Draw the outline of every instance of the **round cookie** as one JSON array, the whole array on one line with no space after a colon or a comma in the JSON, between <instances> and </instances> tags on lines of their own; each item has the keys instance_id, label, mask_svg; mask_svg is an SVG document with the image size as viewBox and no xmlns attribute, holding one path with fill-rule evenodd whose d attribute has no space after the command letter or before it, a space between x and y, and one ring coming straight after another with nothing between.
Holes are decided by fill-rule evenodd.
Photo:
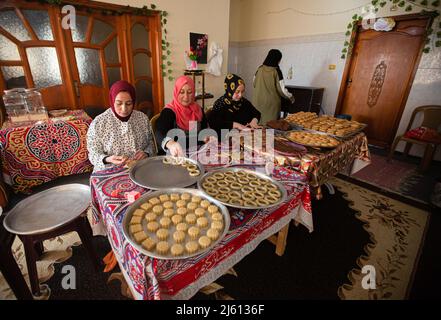
<instances>
[{"instance_id":1,"label":"round cookie","mask_svg":"<svg viewBox=\"0 0 441 320\"><path fill-rule=\"evenodd\" d=\"M184 251L184 247L180 244L173 244L170 249L171 254L176 257L182 255Z\"/></svg>"},{"instance_id":2,"label":"round cookie","mask_svg":"<svg viewBox=\"0 0 441 320\"><path fill-rule=\"evenodd\" d=\"M162 229L159 229L156 233L157 238L160 240L166 240L168 238L169 234L169 233L168 229L160 228Z\"/></svg>"},{"instance_id":3,"label":"round cookie","mask_svg":"<svg viewBox=\"0 0 441 320\"><path fill-rule=\"evenodd\" d=\"M163 228L167 228L169 227L171 223L171 219L168 217L165 217L161 218L159 222L160 224Z\"/></svg>"},{"instance_id":4,"label":"round cookie","mask_svg":"<svg viewBox=\"0 0 441 320\"><path fill-rule=\"evenodd\" d=\"M190 224L195 224L196 222L197 217L196 216L195 214L187 214L185 218L186 222Z\"/></svg>"},{"instance_id":5,"label":"round cookie","mask_svg":"<svg viewBox=\"0 0 441 320\"><path fill-rule=\"evenodd\" d=\"M186 232L188 229L188 225L186 223L182 222L180 224L179 222L176 226L176 230L179 231L181 231Z\"/></svg>"},{"instance_id":6,"label":"round cookie","mask_svg":"<svg viewBox=\"0 0 441 320\"><path fill-rule=\"evenodd\" d=\"M173 239L174 239L176 243L182 243L185 239L186 234L185 233L184 231L175 231L173 234Z\"/></svg>"},{"instance_id":7,"label":"round cookie","mask_svg":"<svg viewBox=\"0 0 441 320\"><path fill-rule=\"evenodd\" d=\"M188 229L188 233L191 239L193 240L197 239L198 235L199 237L200 229L197 227L193 226Z\"/></svg>"},{"instance_id":8,"label":"round cookie","mask_svg":"<svg viewBox=\"0 0 441 320\"><path fill-rule=\"evenodd\" d=\"M201 217L205 215L205 209L204 209L200 207L195 210L195 214L197 217Z\"/></svg>"},{"instance_id":9,"label":"round cookie","mask_svg":"<svg viewBox=\"0 0 441 320\"><path fill-rule=\"evenodd\" d=\"M199 245L198 242L194 241L189 241L191 242L187 242L185 246L186 251L190 254L194 253L199 249Z\"/></svg>"},{"instance_id":10,"label":"round cookie","mask_svg":"<svg viewBox=\"0 0 441 320\"><path fill-rule=\"evenodd\" d=\"M199 238L198 243L201 247L201 248L205 248L204 249L210 246L211 242L211 239L207 236L203 236Z\"/></svg>"},{"instance_id":11,"label":"round cookie","mask_svg":"<svg viewBox=\"0 0 441 320\"><path fill-rule=\"evenodd\" d=\"M156 252L160 254L167 254L167 253L169 250L169 246L168 242L164 241L161 241L156 244Z\"/></svg>"},{"instance_id":12,"label":"round cookie","mask_svg":"<svg viewBox=\"0 0 441 320\"><path fill-rule=\"evenodd\" d=\"M152 232L156 232L159 228L159 223L155 221L150 221L152 222L147 223L147 230Z\"/></svg>"},{"instance_id":13,"label":"round cookie","mask_svg":"<svg viewBox=\"0 0 441 320\"><path fill-rule=\"evenodd\" d=\"M196 222L198 227L203 228L207 227L208 223L208 219L205 217L199 217Z\"/></svg>"},{"instance_id":14,"label":"round cookie","mask_svg":"<svg viewBox=\"0 0 441 320\"><path fill-rule=\"evenodd\" d=\"M214 240L218 239L219 235L219 230L211 228L207 231L206 235L210 238L210 239L214 241Z\"/></svg>"},{"instance_id":15,"label":"round cookie","mask_svg":"<svg viewBox=\"0 0 441 320\"><path fill-rule=\"evenodd\" d=\"M178 214L174 215L171 218L172 222L174 222L172 223L176 225L179 224L181 221L182 223L183 217L180 215L176 215Z\"/></svg>"}]
</instances>

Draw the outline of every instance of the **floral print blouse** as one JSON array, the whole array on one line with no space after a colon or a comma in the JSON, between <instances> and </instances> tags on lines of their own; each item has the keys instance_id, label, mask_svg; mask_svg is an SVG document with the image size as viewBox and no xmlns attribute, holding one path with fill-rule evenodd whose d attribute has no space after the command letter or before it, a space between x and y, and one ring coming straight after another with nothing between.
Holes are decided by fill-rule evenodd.
<instances>
[{"instance_id":1,"label":"floral print blouse","mask_svg":"<svg viewBox=\"0 0 441 320\"><path fill-rule=\"evenodd\" d=\"M155 154L153 135L149 119L144 113L134 110L131 116L127 122L120 121L113 113L110 108L103 113L97 116L92 122L88 130L87 137L87 147L90 161L94 166L94 171L106 169L107 166L103 161L105 157L113 155L125 156L130 158L134 156L137 151L141 150L145 152L150 156L154 156Z\"/></svg>"}]
</instances>

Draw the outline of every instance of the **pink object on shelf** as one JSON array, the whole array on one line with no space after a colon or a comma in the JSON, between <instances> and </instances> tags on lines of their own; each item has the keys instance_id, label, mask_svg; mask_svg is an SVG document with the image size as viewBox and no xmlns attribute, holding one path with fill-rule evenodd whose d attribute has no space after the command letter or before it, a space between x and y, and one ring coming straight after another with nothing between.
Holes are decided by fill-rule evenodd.
<instances>
[{"instance_id":1,"label":"pink object on shelf","mask_svg":"<svg viewBox=\"0 0 441 320\"><path fill-rule=\"evenodd\" d=\"M128 192L124 192L126 193L124 194L129 203L133 203L135 201L141 196L140 192L136 191L132 191Z\"/></svg>"}]
</instances>

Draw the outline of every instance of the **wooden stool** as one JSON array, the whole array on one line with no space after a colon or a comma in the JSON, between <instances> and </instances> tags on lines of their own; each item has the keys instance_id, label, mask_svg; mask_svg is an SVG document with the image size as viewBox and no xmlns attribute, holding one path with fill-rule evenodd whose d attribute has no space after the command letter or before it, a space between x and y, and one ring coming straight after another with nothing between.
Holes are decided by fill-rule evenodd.
<instances>
[{"instance_id":1,"label":"wooden stool","mask_svg":"<svg viewBox=\"0 0 441 320\"><path fill-rule=\"evenodd\" d=\"M85 213L90 203L90 190L89 186L78 184L69 184L52 188L33 195L25 199L15 206L5 218L3 223L6 230L19 236L24 246L32 293L36 296L40 296L40 288L36 266L36 262L43 252L42 241L73 231L77 232L95 266L97 271L100 266L99 260L94 250L91 242L92 236L92 232Z\"/></svg>"}]
</instances>

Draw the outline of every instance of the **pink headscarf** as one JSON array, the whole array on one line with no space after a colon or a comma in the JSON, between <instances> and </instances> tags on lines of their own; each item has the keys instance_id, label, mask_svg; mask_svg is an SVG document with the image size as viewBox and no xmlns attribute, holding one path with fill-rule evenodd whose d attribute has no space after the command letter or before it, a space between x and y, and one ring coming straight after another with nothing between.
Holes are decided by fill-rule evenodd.
<instances>
[{"instance_id":1,"label":"pink headscarf","mask_svg":"<svg viewBox=\"0 0 441 320\"><path fill-rule=\"evenodd\" d=\"M176 116L176 122L179 128L188 131L189 129L189 121L201 121L203 116L201 108L195 101L195 87L194 83L192 79L186 76L181 76L176 80L173 95L173 101L167 105L165 107L173 110ZM187 84L191 87L193 94L193 101L190 105L186 107L178 102L178 96L180 91L185 84Z\"/></svg>"},{"instance_id":2,"label":"pink headscarf","mask_svg":"<svg viewBox=\"0 0 441 320\"><path fill-rule=\"evenodd\" d=\"M135 89L131 84L126 81L122 80L115 82L111 87L109 93L110 106L115 116L120 120L124 122L128 121L133 111L133 108L132 111L129 116L123 117L119 116L115 110L114 105L116 96L121 92L128 92L130 95L132 100L133 106L134 108L136 101L136 93Z\"/></svg>"}]
</instances>

